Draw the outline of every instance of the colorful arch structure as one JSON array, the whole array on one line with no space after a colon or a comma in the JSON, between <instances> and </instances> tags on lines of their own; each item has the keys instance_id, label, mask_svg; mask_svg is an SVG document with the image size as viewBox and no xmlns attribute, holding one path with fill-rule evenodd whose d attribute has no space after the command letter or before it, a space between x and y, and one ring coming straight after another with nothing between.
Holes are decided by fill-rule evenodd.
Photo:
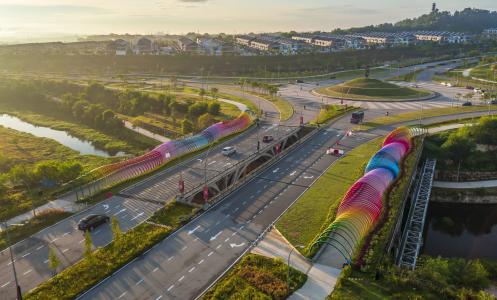
<instances>
[{"instance_id":1,"label":"colorful arch structure","mask_svg":"<svg viewBox=\"0 0 497 300\"><path fill-rule=\"evenodd\" d=\"M381 215L383 194L395 179L399 176L400 170L400 163L412 147L412 133L408 128L402 127L393 131L386 137L380 150L371 158L366 167L364 176L355 182L346 193L339 206L336 218L332 224L321 234L311 248L322 244L326 244L334 248L346 261L350 261L353 254L358 244L366 235L370 231Z\"/></svg>"},{"instance_id":2,"label":"colorful arch structure","mask_svg":"<svg viewBox=\"0 0 497 300\"><path fill-rule=\"evenodd\" d=\"M144 155L120 162L102 166L85 175L93 180L92 184L94 187L103 188L128 179L136 177L149 171L171 160L184 154L193 152L202 148L224 137L244 130L250 126L251 118L248 113L242 112L236 119L220 122L212 125L204 130L199 134L179 140L172 140L158 146L154 149Z\"/></svg>"}]
</instances>

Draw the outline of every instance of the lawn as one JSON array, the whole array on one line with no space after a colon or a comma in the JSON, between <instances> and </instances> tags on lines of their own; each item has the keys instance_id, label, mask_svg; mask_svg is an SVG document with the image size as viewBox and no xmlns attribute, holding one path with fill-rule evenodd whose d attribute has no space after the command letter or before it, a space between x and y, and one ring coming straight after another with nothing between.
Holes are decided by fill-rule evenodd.
<instances>
[{"instance_id":1,"label":"lawn","mask_svg":"<svg viewBox=\"0 0 497 300\"><path fill-rule=\"evenodd\" d=\"M470 75L470 76L482 79L494 81L497 81L497 63L493 63L495 64L485 65L481 65L476 67L471 70ZM495 70L492 69L493 66L495 66Z\"/></svg>"},{"instance_id":2,"label":"lawn","mask_svg":"<svg viewBox=\"0 0 497 300\"><path fill-rule=\"evenodd\" d=\"M406 74L395 76L388 79L386 80L391 81L397 81L416 82L416 81L417 76L425 69L417 69L417 70L410 72Z\"/></svg>"},{"instance_id":3,"label":"lawn","mask_svg":"<svg viewBox=\"0 0 497 300\"><path fill-rule=\"evenodd\" d=\"M368 130L372 128L384 125L396 124L409 121L416 120L423 118L427 118L447 115L474 112L484 111L488 110L488 106L458 106L452 107L437 108L420 111L420 110L393 115L380 117L364 123L358 126L355 130Z\"/></svg>"},{"instance_id":4,"label":"lawn","mask_svg":"<svg viewBox=\"0 0 497 300\"><path fill-rule=\"evenodd\" d=\"M294 268L290 268L290 290L287 285L288 267L281 259L274 259L254 254L248 254L234 266L232 270L205 294L202 299L207 300L219 300L258 299L277 299L285 299L292 293L299 288L305 283L307 276Z\"/></svg>"},{"instance_id":5,"label":"lawn","mask_svg":"<svg viewBox=\"0 0 497 300\"><path fill-rule=\"evenodd\" d=\"M317 124L317 123L321 124L325 123L332 119L345 114L356 109L358 109L357 108L353 106L335 105L325 105L322 109L321 107L318 117L312 122L310 123Z\"/></svg>"},{"instance_id":6,"label":"lawn","mask_svg":"<svg viewBox=\"0 0 497 300\"><path fill-rule=\"evenodd\" d=\"M429 96L431 92L419 89L404 87L374 79L364 78L358 78L340 84L321 88L317 90L317 92L327 96L349 99L374 101L393 100L410 100Z\"/></svg>"},{"instance_id":7,"label":"lawn","mask_svg":"<svg viewBox=\"0 0 497 300\"><path fill-rule=\"evenodd\" d=\"M304 254L309 255L308 248L316 237L334 220L335 212L343 196L351 185L364 174L364 169L371 156L379 149L383 139L378 138L362 145L348 152L345 156L338 160L311 186L283 216L277 223L276 226L289 242L294 245L301 244L307 246Z\"/></svg>"},{"instance_id":8,"label":"lawn","mask_svg":"<svg viewBox=\"0 0 497 300\"><path fill-rule=\"evenodd\" d=\"M248 93L260 97L269 101L274 104L280 113L280 119L281 121L285 121L289 119L293 116L294 112L294 108L293 107L288 101L281 97L277 96L273 97L269 95L257 92L251 91L245 91Z\"/></svg>"}]
</instances>

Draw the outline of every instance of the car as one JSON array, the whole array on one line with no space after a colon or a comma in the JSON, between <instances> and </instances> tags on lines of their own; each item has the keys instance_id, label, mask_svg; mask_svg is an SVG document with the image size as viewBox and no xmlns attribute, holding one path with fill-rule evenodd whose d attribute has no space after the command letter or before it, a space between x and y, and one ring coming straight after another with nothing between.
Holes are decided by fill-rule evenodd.
<instances>
[{"instance_id":1,"label":"car","mask_svg":"<svg viewBox=\"0 0 497 300\"><path fill-rule=\"evenodd\" d=\"M466 89L473 90L474 90L474 87L472 86L466 86Z\"/></svg>"},{"instance_id":2,"label":"car","mask_svg":"<svg viewBox=\"0 0 497 300\"><path fill-rule=\"evenodd\" d=\"M78 229L84 231L91 231L95 228L110 221L110 219L107 215L99 214L92 214L85 217L78 222Z\"/></svg>"},{"instance_id":3,"label":"car","mask_svg":"<svg viewBox=\"0 0 497 300\"><path fill-rule=\"evenodd\" d=\"M304 81L300 79L296 80L296 83L304 83Z\"/></svg>"},{"instance_id":4,"label":"car","mask_svg":"<svg viewBox=\"0 0 497 300\"><path fill-rule=\"evenodd\" d=\"M224 147L222 150L222 154L226 156L230 156L236 153L236 148L232 146L228 146L230 147Z\"/></svg>"},{"instance_id":5,"label":"car","mask_svg":"<svg viewBox=\"0 0 497 300\"><path fill-rule=\"evenodd\" d=\"M497 99L493 100L492 100L488 102L488 104L495 105L497 104Z\"/></svg>"},{"instance_id":6,"label":"car","mask_svg":"<svg viewBox=\"0 0 497 300\"><path fill-rule=\"evenodd\" d=\"M363 122L364 116L364 111L359 111L357 112L353 112L351 116L350 122L354 124L358 124Z\"/></svg>"},{"instance_id":7,"label":"car","mask_svg":"<svg viewBox=\"0 0 497 300\"><path fill-rule=\"evenodd\" d=\"M464 106L472 106L472 103L469 101L465 102L461 105Z\"/></svg>"},{"instance_id":8,"label":"car","mask_svg":"<svg viewBox=\"0 0 497 300\"><path fill-rule=\"evenodd\" d=\"M267 135L263 137L263 141L264 143L268 143L274 140L273 136L269 135Z\"/></svg>"}]
</instances>

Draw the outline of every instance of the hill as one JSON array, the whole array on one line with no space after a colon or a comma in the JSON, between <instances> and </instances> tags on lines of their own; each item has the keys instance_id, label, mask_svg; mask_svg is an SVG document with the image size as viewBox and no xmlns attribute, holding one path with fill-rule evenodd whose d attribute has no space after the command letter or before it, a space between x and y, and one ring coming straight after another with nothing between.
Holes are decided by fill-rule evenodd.
<instances>
[{"instance_id":1,"label":"hill","mask_svg":"<svg viewBox=\"0 0 497 300\"><path fill-rule=\"evenodd\" d=\"M351 28L346 30L338 29L332 32L338 34L355 33L359 32L378 31L390 32L409 31L425 30L446 31L463 32L476 34L481 32L485 29L495 27L497 23L497 11L493 11L471 8L466 8L463 10L452 13L448 11L441 11L435 10L428 14L425 14L415 18L409 19L405 19L395 23L385 23L377 25L372 25L364 27Z\"/></svg>"},{"instance_id":2,"label":"hill","mask_svg":"<svg viewBox=\"0 0 497 300\"><path fill-rule=\"evenodd\" d=\"M398 86L397 85L375 79L363 78L358 78L340 84L319 89L318 92L328 96L340 98L359 100L365 100L372 101L376 100L380 101L397 100L409 100L429 96L430 92L422 90Z\"/></svg>"}]
</instances>

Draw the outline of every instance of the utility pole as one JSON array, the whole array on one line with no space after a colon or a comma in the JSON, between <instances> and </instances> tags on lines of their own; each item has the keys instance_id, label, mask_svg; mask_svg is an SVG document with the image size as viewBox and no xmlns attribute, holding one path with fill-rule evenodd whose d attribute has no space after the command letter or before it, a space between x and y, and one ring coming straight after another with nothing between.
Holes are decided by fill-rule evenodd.
<instances>
[{"instance_id":1,"label":"utility pole","mask_svg":"<svg viewBox=\"0 0 497 300\"><path fill-rule=\"evenodd\" d=\"M6 234L7 242L9 246L9 250L11 263L13 271L13 273L15 281L16 288L17 300L22 300L22 297L21 288L18 282L18 280L15 265L15 259L14 259L11 245L10 236L8 228L8 225L6 221L4 221L5 230Z\"/></svg>"}]
</instances>

